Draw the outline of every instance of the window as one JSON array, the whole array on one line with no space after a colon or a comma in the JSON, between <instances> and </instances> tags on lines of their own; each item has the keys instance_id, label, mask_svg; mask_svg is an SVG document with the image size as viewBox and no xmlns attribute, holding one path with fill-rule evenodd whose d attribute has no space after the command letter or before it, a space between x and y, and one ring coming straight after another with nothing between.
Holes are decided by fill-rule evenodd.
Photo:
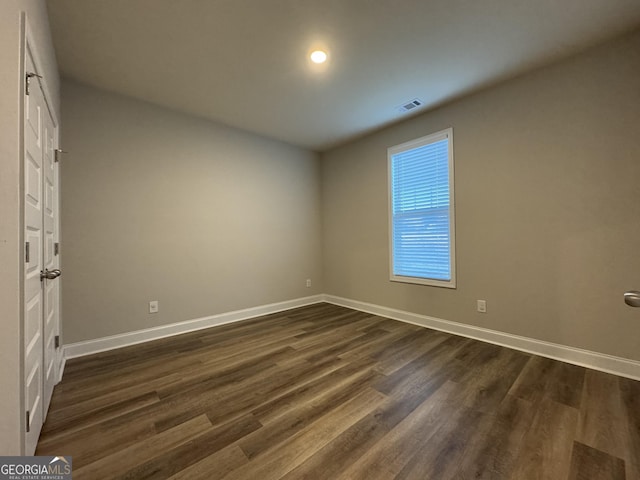
<instances>
[{"instance_id":1,"label":"window","mask_svg":"<svg viewBox=\"0 0 640 480\"><path fill-rule=\"evenodd\" d=\"M390 193L390 232L391 280L396 281L455 288L455 252L453 158L452 149L453 133L452 128L388 149Z\"/></svg>"}]
</instances>

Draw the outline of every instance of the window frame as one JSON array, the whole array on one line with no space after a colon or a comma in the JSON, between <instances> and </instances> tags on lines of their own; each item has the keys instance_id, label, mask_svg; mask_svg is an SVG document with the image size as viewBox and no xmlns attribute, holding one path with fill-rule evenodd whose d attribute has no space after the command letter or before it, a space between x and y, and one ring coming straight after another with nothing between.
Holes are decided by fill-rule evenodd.
<instances>
[{"instance_id":1,"label":"window frame","mask_svg":"<svg viewBox=\"0 0 640 480\"><path fill-rule=\"evenodd\" d=\"M388 178L388 210L389 232L389 271L390 281L448 288L457 289L456 276L456 253L455 230L455 208L453 134L453 127L448 128L392 147L387 148ZM448 138L448 153L449 213L449 254L450 280L443 280L430 278L398 275L394 274L394 228L393 205L393 156L400 153L434 143Z\"/></svg>"}]
</instances>

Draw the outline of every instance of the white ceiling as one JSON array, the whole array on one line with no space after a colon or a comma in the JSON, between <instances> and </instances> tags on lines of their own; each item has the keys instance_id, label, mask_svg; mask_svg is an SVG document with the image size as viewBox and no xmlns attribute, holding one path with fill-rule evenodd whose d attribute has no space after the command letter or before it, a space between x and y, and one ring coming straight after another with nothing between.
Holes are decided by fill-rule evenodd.
<instances>
[{"instance_id":1,"label":"white ceiling","mask_svg":"<svg viewBox=\"0 0 640 480\"><path fill-rule=\"evenodd\" d=\"M640 0L47 0L59 66L64 77L134 97L315 150L324 150L407 116L398 112L396 107L416 97L426 102L421 111L558 59L640 26ZM306 57L312 46L323 46L329 50L330 60L323 68L312 68Z\"/></svg>"}]
</instances>

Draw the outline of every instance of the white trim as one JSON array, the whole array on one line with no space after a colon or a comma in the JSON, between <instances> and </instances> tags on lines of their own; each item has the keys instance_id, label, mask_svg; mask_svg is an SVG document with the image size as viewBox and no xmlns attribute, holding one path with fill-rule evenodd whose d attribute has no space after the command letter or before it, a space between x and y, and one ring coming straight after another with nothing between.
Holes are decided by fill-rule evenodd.
<instances>
[{"instance_id":1,"label":"white trim","mask_svg":"<svg viewBox=\"0 0 640 480\"><path fill-rule=\"evenodd\" d=\"M19 228L20 256L24 258L25 233L24 206L25 182L24 178L25 146L25 108L24 93L26 86L26 78L25 74L26 68L27 42L27 26L26 11L20 11L19 42L19 58L20 88L18 96L19 102L19 185ZM19 390L20 412L20 419L25 419L26 408L25 391L25 377L26 359L24 346L25 342L25 285L24 264L21 260L19 265L20 293L20 304L19 317L20 321L19 334L20 349L19 370L20 386ZM25 424L20 420L19 427L19 447L20 455L33 455L35 452L27 452L26 445L26 431Z\"/></svg>"},{"instance_id":2,"label":"white trim","mask_svg":"<svg viewBox=\"0 0 640 480\"><path fill-rule=\"evenodd\" d=\"M420 326L486 342L592 369L634 379L640 381L640 362L591 351L482 328L373 304L326 294L312 296L225 313L92 340L65 345L59 371L62 379L66 359L83 356L212 327L250 319L295 308L324 302L349 308Z\"/></svg>"},{"instance_id":3,"label":"white trim","mask_svg":"<svg viewBox=\"0 0 640 480\"><path fill-rule=\"evenodd\" d=\"M453 127L449 127L438 132L387 148L388 220L389 254L389 274L390 281L456 289L456 283L455 201ZM449 243L450 249L449 264L451 277L448 281L431 278L396 275L394 271L394 239L393 188L393 159L394 155L441 141L446 139L449 141L448 154L449 192L450 196L448 214L449 212Z\"/></svg>"},{"instance_id":4,"label":"white trim","mask_svg":"<svg viewBox=\"0 0 640 480\"><path fill-rule=\"evenodd\" d=\"M67 358L65 356L65 352L64 347L63 347L59 356L57 374L58 374L56 384L62 381L64 370L66 363Z\"/></svg>"},{"instance_id":5,"label":"white trim","mask_svg":"<svg viewBox=\"0 0 640 480\"><path fill-rule=\"evenodd\" d=\"M534 339L464 324L368 303L339 297L331 295L324 295L325 302L366 312L392 319L490 343L588 368L638 380L640 380L640 362L632 360L591 351Z\"/></svg>"},{"instance_id":6,"label":"white trim","mask_svg":"<svg viewBox=\"0 0 640 480\"><path fill-rule=\"evenodd\" d=\"M313 304L323 302L323 295L316 295L287 301L249 308L175 323L86 341L69 344L64 346L64 360L137 344L225 324L236 322Z\"/></svg>"}]
</instances>

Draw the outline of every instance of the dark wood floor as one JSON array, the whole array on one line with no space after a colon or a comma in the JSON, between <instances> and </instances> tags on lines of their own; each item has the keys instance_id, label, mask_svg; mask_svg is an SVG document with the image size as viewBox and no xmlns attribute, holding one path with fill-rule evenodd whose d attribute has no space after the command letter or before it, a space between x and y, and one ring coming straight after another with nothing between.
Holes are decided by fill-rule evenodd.
<instances>
[{"instance_id":1,"label":"dark wood floor","mask_svg":"<svg viewBox=\"0 0 640 480\"><path fill-rule=\"evenodd\" d=\"M256 319L69 361L62 381L56 388L37 451L37 455L73 455L74 479L306 479L550 479L640 479L640 386L639 382L326 304L318 304Z\"/></svg>"}]
</instances>

